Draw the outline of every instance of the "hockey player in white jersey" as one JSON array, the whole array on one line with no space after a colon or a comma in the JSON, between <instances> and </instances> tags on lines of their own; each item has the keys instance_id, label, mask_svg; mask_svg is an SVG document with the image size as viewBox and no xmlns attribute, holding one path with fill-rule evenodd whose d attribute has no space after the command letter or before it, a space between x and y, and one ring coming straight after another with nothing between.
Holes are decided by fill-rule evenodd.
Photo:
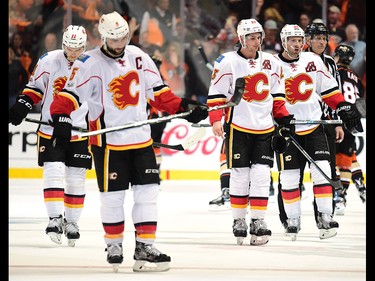
<instances>
[{"instance_id":1,"label":"hockey player in white jersey","mask_svg":"<svg viewBox=\"0 0 375 281\"><path fill-rule=\"evenodd\" d=\"M285 83L286 99L286 108L298 120L320 120L322 116L320 101L324 101L327 105L336 111L349 130L354 130L360 122L358 112L353 105L346 102L342 96L335 78L331 75L321 58L317 54L310 52L302 52L305 41L305 33L297 24L287 24L282 29L280 35L284 51L277 56L282 65ZM293 145L289 145L284 153L277 154L280 162L280 176L281 192L287 219L286 233L294 240L301 227L301 203L300 190L298 186L300 175L300 169L305 167L307 158ZM311 176L313 181L313 191L317 206L318 216L317 224L320 239L334 237L337 233L338 223L332 219L333 207L332 200L333 194L331 185L314 165L310 165ZM316 124L296 125L296 132L295 139L312 158L326 175L331 175L329 160L330 156L327 140L323 126Z\"/></svg>"},{"instance_id":2,"label":"hockey player in white jersey","mask_svg":"<svg viewBox=\"0 0 375 281\"><path fill-rule=\"evenodd\" d=\"M274 129L274 118L283 125L293 134L294 126L289 123L293 118L285 108L285 92L284 85L281 80L282 72L281 65L275 57L268 53L261 52L261 45L264 38L264 32L262 26L254 19L244 19L238 24L237 31L241 46L239 50L223 53L215 61L206 105L213 106L224 104L231 99L235 86L235 81L242 76L246 81L244 93L242 99L238 105L225 111L225 121L228 126L225 137L228 153L227 163L231 171L229 188L231 209L233 218L233 233L237 240L237 244L241 245L247 235L248 226L246 219L248 201L250 206L250 245L263 245L267 243L272 233L267 227L265 219L268 204L270 175L270 170L274 162L274 152L271 146L271 141ZM209 119L214 135L224 138L224 131L222 122L223 110L209 112Z\"/></svg>"},{"instance_id":3,"label":"hockey player in white jersey","mask_svg":"<svg viewBox=\"0 0 375 281\"><path fill-rule=\"evenodd\" d=\"M43 194L49 220L48 226L45 231L50 237L52 241L58 244L62 243L61 235L64 232L68 240L68 246L75 246L76 240L80 238L78 223L84 206L86 171L92 167L92 156L88 149L88 139L77 141L77 137L73 133L70 144L64 147L52 147L51 140L53 129L52 125L40 125L37 130L38 138L38 165L43 167ZM40 57L32 73L28 83L9 112L9 121L14 125L19 125L30 111L36 104L41 103L41 121L47 123L51 120L50 106L55 95L63 88L69 76L73 64L85 50L87 39L86 31L82 26L70 25L65 30L62 37L62 48L46 53ZM88 129L87 116L88 109L86 104L72 114L71 119L74 126Z\"/></svg>"},{"instance_id":4,"label":"hockey player in white jersey","mask_svg":"<svg viewBox=\"0 0 375 281\"><path fill-rule=\"evenodd\" d=\"M147 103L159 110L172 114L193 110L186 118L190 122L196 123L208 117L207 109L199 106L203 104L175 96L169 87L164 84L157 67L151 57L136 46L128 45L130 38L129 26L123 17L116 12L101 15L98 27L102 40L101 48L88 51L83 58L76 62L65 88L56 96L51 106L51 112L54 126L53 137L58 145L64 144L70 137L71 130L70 116L84 101L88 102L90 130L103 129L140 121L148 120ZM157 201L160 181L155 155L153 151L150 124L137 127L91 136L90 141L100 195L100 210L108 261L116 272L123 261L123 247L125 224L124 204L126 191L131 185L134 202L131 215L133 226L128 222L128 228L135 228L135 246L133 271L168 271L171 257L161 252L154 246L158 219Z\"/></svg>"}]
</instances>

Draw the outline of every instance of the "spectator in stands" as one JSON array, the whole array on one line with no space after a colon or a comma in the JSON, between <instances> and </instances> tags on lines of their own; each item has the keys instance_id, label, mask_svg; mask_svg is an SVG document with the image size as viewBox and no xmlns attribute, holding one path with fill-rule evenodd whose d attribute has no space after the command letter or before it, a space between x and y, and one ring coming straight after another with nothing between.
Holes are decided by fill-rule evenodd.
<instances>
[{"instance_id":1,"label":"spectator in stands","mask_svg":"<svg viewBox=\"0 0 375 281\"><path fill-rule=\"evenodd\" d=\"M143 46L143 39L145 39L150 43L159 46L163 51L167 47L169 43L176 40L177 33L176 24L176 16L169 8L170 0L156 0L155 6L150 10L144 13L141 21L140 34L140 45ZM148 35L146 38L141 34L148 31Z\"/></svg>"},{"instance_id":2,"label":"spectator in stands","mask_svg":"<svg viewBox=\"0 0 375 281\"><path fill-rule=\"evenodd\" d=\"M11 47L8 48L9 52L8 61L9 62L8 73L8 79L9 101L9 108L15 103L16 99L16 98L22 91L28 80L28 74L22 65L19 59L16 59L16 55Z\"/></svg>"},{"instance_id":3,"label":"spectator in stands","mask_svg":"<svg viewBox=\"0 0 375 281\"><path fill-rule=\"evenodd\" d=\"M347 39L340 44L348 45L352 47L353 47L355 54L354 58L350 64L350 67L362 80L366 72L366 42L359 40L359 36L360 36L358 27L354 24L348 24L345 29L346 38Z\"/></svg>"},{"instance_id":4,"label":"spectator in stands","mask_svg":"<svg viewBox=\"0 0 375 281\"><path fill-rule=\"evenodd\" d=\"M279 53L282 49L281 43L279 39L280 38L279 33L279 29L275 20L270 19L265 22L264 27L265 36L263 40L262 49L264 51L274 54Z\"/></svg>"}]
</instances>

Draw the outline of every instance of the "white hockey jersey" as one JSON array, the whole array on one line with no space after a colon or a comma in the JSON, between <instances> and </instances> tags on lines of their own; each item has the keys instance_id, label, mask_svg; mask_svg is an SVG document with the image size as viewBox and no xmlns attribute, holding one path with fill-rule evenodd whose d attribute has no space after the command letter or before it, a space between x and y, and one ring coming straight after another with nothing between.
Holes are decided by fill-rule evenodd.
<instances>
[{"instance_id":1,"label":"white hockey jersey","mask_svg":"<svg viewBox=\"0 0 375 281\"><path fill-rule=\"evenodd\" d=\"M283 105L285 102L285 92L284 85L281 81L282 69L279 61L271 54L263 52L257 52L255 59L247 59L238 51L231 51L223 54L216 59L211 79L207 101L207 105L214 106L227 103L232 97L234 92L236 79L240 77L245 77L246 84L244 93L242 99L239 104L226 111L226 121L231 123L231 126L239 130L257 134L274 131L273 113L275 118L279 118L288 115ZM222 112L212 111L209 114L211 124L216 121L220 121L222 117Z\"/></svg>"},{"instance_id":2,"label":"white hockey jersey","mask_svg":"<svg viewBox=\"0 0 375 281\"><path fill-rule=\"evenodd\" d=\"M282 64L285 85L286 101L286 107L291 115L293 113L296 120L320 120L322 116L322 108L320 103L322 100L335 110L337 104L342 101L341 94L337 81L331 74L321 58L317 54L310 52L302 52L297 60L287 60L280 55L277 56ZM302 125L296 125L296 133L301 135L308 134L318 126L317 124L304 124Z\"/></svg>"},{"instance_id":3,"label":"white hockey jersey","mask_svg":"<svg viewBox=\"0 0 375 281\"><path fill-rule=\"evenodd\" d=\"M182 99L172 94L169 88L165 86L156 65L148 55L136 46L128 45L123 56L115 59L107 56L99 49L94 49L86 52L84 56L75 62L71 75L65 87L57 97L57 102L52 105L51 110L54 114L63 112L70 114L71 110L78 108L81 103L87 102L89 109L90 131L142 121L148 119L147 104L149 100L157 102L156 107L169 113L175 113L179 108ZM123 150L144 147L152 144L150 125L144 126L121 130L90 137L90 144L106 147L115 150ZM70 108L73 102L74 108Z\"/></svg>"},{"instance_id":4,"label":"white hockey jersey","mask_svg":"<svg viewBox=\"0 0 375 281\"><path fill-rule=\"evenodd\" d=\"M50 112L50 106L56 94L63 89L70 74L72 67L72 63L68 61L64 55L63 50L54 50L42 55L39 59L34 69L28 82L23 91L23 94L30 96L34 101L34 103L41 102L41 121L48 122L52 120ZM84 128L88 128L88 125L85 119L88 111L86 102L80 109L74 112L71 116L74 126ZM53 131L53 127L48 125L39 125L38 134L48 138L51 137ZM72 139L76 138L74 135L74 131L72 131Z\"/></svg>"}]
</instances>

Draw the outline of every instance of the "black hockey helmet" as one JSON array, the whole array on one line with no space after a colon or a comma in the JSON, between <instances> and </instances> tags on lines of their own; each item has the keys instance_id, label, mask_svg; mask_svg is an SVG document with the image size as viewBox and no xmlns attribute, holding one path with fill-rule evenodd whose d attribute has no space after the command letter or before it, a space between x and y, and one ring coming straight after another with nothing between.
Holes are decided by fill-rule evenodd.
<instances>
[{"instance_id":1,"label":"black hockey helmet","mask_svg":"<svg viewBox=\"0 0 375 281\"><path fill-rule=\"evenodd\" d=\"M332 55L332 57L334 57L338 56L339 58L337 63L340 64L348 65L348 67L354 58L355 54L354 48L352 46L346 45L340 45L338 46L337 46Z\"/></svg>"},{"instance_id":2,"label":"black hockey helmet","mask_svg":"<svg viewBox=\"0 0 375 281\"><path fill-rule=\"evenodd\" d=\"M330 34L327 28L324 24L325 23L316 22L318 23L312 23L308 25L307 26L305 30L305 36L307 36L312 39L314 36L315 35L326 35L327 37L327 41L329 41Z\"/></svg>"}]
</instances>

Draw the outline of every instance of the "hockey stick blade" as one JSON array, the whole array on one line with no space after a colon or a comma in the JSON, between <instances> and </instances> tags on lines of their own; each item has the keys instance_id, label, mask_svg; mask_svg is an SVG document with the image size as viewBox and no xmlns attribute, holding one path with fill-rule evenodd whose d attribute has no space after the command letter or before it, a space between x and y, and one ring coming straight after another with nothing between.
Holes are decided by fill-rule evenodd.
<instances>
[{"instance_id":1,"label":"hockey stick blade","mask_svg":"<svg viewBox=\"0 0 375 281\"><path fill-rule=\"evenodd\" d=\"M302 154L303 154L310 164L314 165L324 178L336 189L341 189L342 187L341 181L339 180L335 181L333 180L324 173L324 172L316 163L311 157L303 148L295 139L293 136L289 136L291 141Z\"/></svg>"},{"instance_id":2,"label":"hockey stick blade","mask_svg":"<svg viewBox=\"0 0 375 281\"><path fill-rule=\"evenodd\" d=\"M330 124L334 125L337 124L341 124L343 123L342 120L291 120L290 124L296 124L294 125L305 124Z\"/></svg>"},{"instance_id":3,"label":"hockey stick blade","mask_svg":"<svg viewBox=\"0 0 375 281\"><path fill-rule=\"evenodd\" d=\"M181 144L175 145L171 145L155 142L154 141L153 146L162 147L175 150L183 151L188 149L200 141L204 136L206 132L205 128L200 128L200 129L196 131L193 135L189 137Z\"/></svg>"},{"instance_id":4,"label":"hockey stick blade","mask_svg":"<svg viewBox=\"0 0 375 281\"><path fill-rule=\"evenodd\" d=\"M44 125L48 125L51 126L53 125L49 123L44 121L34 119L30 118L25 118L24 120L28 122ZM81 132L87 132L90 130L87 130L87 129L75 126L72 126L72 130L78 131Z\"/></svg>"}]
</instances>

